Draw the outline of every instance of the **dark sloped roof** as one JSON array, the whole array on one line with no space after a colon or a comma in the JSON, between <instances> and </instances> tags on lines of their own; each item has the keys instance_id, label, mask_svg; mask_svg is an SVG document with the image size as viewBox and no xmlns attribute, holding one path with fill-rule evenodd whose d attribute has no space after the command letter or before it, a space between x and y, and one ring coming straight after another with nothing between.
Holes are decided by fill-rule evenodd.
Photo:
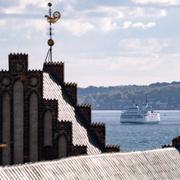
<instances>
[{"instance_id":1,"label":"dark sloped roof","mask_svg":"<svg viewBox=\"0 0 180 180\"><path fill-rule=\"evenodd\" d=\"M58 100L58 120L61 121L68 121L72 122L72 126L73 142L74 145L86 145L87 147L87 153L90 154L98 154L102 152L98 149L98 148L93 145L92 140L89 136L87 130L79 123L80 121L79 117L75 114L75 108L66 101L64 96L66 96L62 93L62 89L61 85L58 85L48 73L43 73L43 98L48 99L54 99Z\"/></svg>"},{"instance_id":2,"label":"dark sloped roof","mask_svg":"<svg viewBox=\"0 0 180 180\"><path fill-rule=\"evenodd\" d=\"M136 180L149 179L168 180L176 180L180 179L180 156L177 150L172 148L165 149L155 150L141 152L125 153L114 153L94 155L74 157L64 159L55 161L44 162L40 162L29 164L19 165L8 167L0 167L0 180L26 179L32 179L36 180L43 179L47 180L68 179L115 179Z\"/></svg>"}]
</instances>

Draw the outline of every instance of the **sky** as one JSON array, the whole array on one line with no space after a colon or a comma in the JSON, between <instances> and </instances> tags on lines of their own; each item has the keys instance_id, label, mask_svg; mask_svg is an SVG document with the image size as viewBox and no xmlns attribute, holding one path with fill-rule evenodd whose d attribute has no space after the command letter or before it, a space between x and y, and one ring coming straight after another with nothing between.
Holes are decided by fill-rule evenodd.
<instances>
[{"instance_id":1,"label":"sky","mask_svg":"<svg viewBox=\"0 0 180 180\"><path fill-rule=\"evenodd\" d=\"M53 49L53 61L63 61L65 64L65 78L66 82L76 82L80 87L95 86L105 86L128 85L132 84L141 85L145 85L157 82L165 82L180 81L180 0L84 0L53 0L52 7L53 11L61 11L61 20L53 26L53 38L55 42ZM48 48L47 42L48 38L48 24L44 16L49 13L47 3L50 1L42 0L0 0L0 69L7 69L8 65L8 54L21 52L29 54L29 69L42 69Z\"/></svg>"}]
</instances>

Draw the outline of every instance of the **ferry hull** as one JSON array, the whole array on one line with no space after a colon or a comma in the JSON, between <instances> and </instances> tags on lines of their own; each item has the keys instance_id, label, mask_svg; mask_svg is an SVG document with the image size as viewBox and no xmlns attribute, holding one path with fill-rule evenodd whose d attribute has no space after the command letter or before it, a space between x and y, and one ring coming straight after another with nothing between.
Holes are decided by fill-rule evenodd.
<instances>
[{"instance_id":1,"label":"ferry hull","mask_svg":"<svg viewBox=\"0 0 180 180\"><path fill-rule=\"evenodd\" d=\"M126 120L128 121L124 120L121 120L120 123L127 124L157 124L160 122L158 121L132 121Z\"/></svg>"},{"instance_id":2,"label":"ferry hull","mask_svg":"<svg viewBox=\"0 0 180 180\"><path fill-rule=\"evenodd\" d=\"M126 118L128 119L124 118L121 118L120 121L121 123L125 123L129 124L127 123L136 124L158 124L160 122L160 118L153 119L143 118L131 118L133 119Z\"/></svg>"}]
</instances>

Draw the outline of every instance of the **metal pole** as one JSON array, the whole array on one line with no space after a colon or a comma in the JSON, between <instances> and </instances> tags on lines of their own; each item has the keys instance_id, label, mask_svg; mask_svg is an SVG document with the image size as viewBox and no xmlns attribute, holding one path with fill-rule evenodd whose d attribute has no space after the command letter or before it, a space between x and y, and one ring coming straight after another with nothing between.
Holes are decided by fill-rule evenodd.
<instances>
[{"instance_id":1,"label":"metal pole","mask_svg":"<svg viewBox=\"0 0 180 180\"><path fill-rule=\"evenodd\" d=\"M49 25L50 23L50 28L49 31L50 29L49 36L50 34L50 39L52 39L52 23L50 20ZM50 62L52 62L52 47L51 45L49 50L50 54ZM51 4L49 2L49 8L50 6L49 11L49 16L51 19L52 13L51 8Z\"/></svg>"},{"instance_id":2,"label":"metal pole","mask_svg":"<svg viewBox=\"0 0 180 180\"><path fill-rule=\"evenodd\" d=\"M48 3L49 9L49 15L45 15L45 19L46 17L49 24L49 38L48 43L49 47L45 61L45 62L50 61L48 62L52 62L52 57L53 59L52 54L52 47L54 44L54 42L52 38L52 24L56 23L60 18L61 16L60 12L56 11L52 14L52 10L51 8L52 4L50 2Z\"/></svg>"}]
</instances>

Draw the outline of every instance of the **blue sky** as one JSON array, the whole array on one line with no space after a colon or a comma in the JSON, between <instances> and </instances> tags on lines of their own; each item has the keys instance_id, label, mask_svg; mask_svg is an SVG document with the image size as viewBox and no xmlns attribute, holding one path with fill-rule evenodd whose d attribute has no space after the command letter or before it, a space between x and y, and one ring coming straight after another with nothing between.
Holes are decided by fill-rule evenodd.
<instances>
[{"instance_id":1,"label":"blue sky","mask_svg":"<svg viewBox=\"0 0 180 180\"><path fill-rule=\"evenodd\" d=\"M65 80L69 82L77 82L79 86L86 87L90 85L101 86L106 86L136 84L141 85L156 82L163 82L180 81L180 25L179 21L180 17L180 0L90 0L53 0L53 10L59 10L62 15L61 19L53 28L55 44L53 51L53 57L54 61L61 61L65 62ZM31 69L41 69L48 49L47 42L48 25L44 17L48 10L47 5L48 1L44 0L0 0L0 57L1 59L0 64L1 68L7 68L8 53L24 52L29 54L29 65Z\"/></svg>"}]
</instances>

